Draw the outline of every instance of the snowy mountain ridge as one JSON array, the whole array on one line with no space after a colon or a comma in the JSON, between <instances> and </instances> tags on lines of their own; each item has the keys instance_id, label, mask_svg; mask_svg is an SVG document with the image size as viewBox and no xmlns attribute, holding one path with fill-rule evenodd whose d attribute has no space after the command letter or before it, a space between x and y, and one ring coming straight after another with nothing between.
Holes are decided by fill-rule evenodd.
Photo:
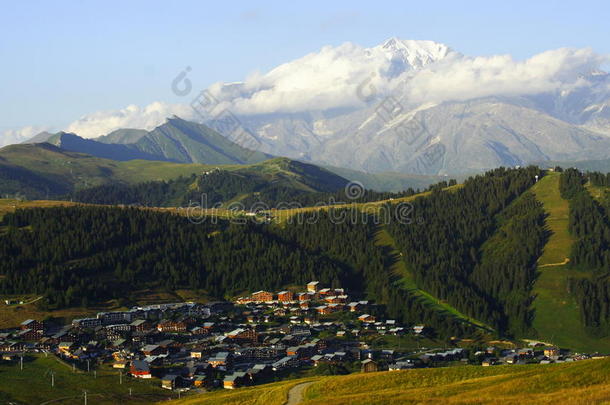
<instances>
[{"instance_id":1,"label":"snowy mountain ridge","mask_svg":"<svg viewBox=\"0 0 610 405\"><path fill-rule=\"evenodd\" d=\"M425 174L465 173L502 165L561 159L610 157L609 140L605 135L610 133L610 76L600 68L606 58L588 49L558 49L541 53L523 61L517 61L508 55L481 57L464 56L441 43L390 38L377 46L366 48L350 43L334 47L324 47L320 51L281 65L265 74L252 77L242 83L225 86L218 84L209 89L222 105L237 114L244 126L258 137L261 149L268 153L368 171L406 171ZM422 156L429 154L431 148L442 149L437 160L422 165ZM570 147L549 147L556 143Z\"/></svg>"}]
</instances>

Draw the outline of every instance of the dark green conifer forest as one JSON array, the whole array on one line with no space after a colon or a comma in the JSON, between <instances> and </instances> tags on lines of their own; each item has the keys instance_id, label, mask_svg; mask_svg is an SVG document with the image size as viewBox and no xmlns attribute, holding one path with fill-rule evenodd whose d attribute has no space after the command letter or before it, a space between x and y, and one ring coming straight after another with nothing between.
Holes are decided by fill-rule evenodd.
<instances>
[{"instance_id":1,"label":"dark green conifer forest","mask_svg":"<svg viewBox=\"0 0 610 405\"><path fill-rule=\"evenodd\" d=\"M379 208L389 215L382 216L352 208L310 211L282 223L209 219L197 225L184 216L137 208L83 206L18 210L3 217L0 236L0 288L3 293L41 294L48 309L93 304L114 298L129 297L138 289L198 289L212 297L227 298L260 289L275 290L315 279L330 287L344 287L356 298L369 300L375 304L373 311L406 324L425 323L441 337L472 334L477 327L452 313L439 310L402 286L401 276L391 271L396 259L374 241L379 230L388 231L418 287L464 314L491 326L498 336L517 337L532 334L532 288L536 280L536 263L548 238L543 207L528 189L545 174L537 167L514 169L499 168L467 180L462 186L447 189L448 183L438 184L406 205L388 202ZM585 182L605 187L608 177L598 173L583 174L571 168L561 174L560 193L571 202L569 231L575 236L570 266L586 275L572 279L568 286L579 304L583 324L592 335L600 336L610 334L610 227L607 210L586 191ZM153 204L184 198L184 185L198 181L196 176L171 182L150 183L121 190L120 185L91 191L90 197L138 201L145 194ZM207 190L212 199L226 200L235 190L258 186L224 181L220 176L218 185ZM413 190L395 194L366 192L359 197L362 202L415 194ZM270 201L290 197L278 189ZM310 193L303 201L335 193ZM411 217L404 218L405 207Z\"/></svg>"},{"instance_id":2,"label":"dark green conifer forest","mask_svg":"<svg viewBox=\"0 0 610 405\"><path fill-rule=\"evenodd\" d=\"M610 225L607 208L594 199L584 186L586 179L594 186L608 186L610 177L600 173L589 173L583 174L575 169L568 169L562 173L560 186L563 194L570 200L570 215L569 230L576 240L573 245L570 257L572 266L583 273L582 277L571 278L569 286L571 291L576 297L578 301L583 325L592 336L606 336L610 334Z\"/></svg>"}]
</instances>

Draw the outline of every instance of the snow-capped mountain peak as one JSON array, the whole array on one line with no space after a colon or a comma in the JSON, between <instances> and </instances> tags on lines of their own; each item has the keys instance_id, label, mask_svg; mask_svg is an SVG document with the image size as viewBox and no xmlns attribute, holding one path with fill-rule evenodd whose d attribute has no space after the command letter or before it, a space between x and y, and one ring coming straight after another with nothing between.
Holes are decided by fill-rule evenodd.
<instances>
[{"instance_id":1,"label":"snow-capped mountain peak","mask_svg":"<svg viewBox=\"0 0 610 405\"><path fill-rule=\"evenodd\" d=\"M610 59L589 49L561 48L540 53L524 60L516 60L511 55L465 56L440 43L432 41L391 38L378 45L367 47L349 42L336 46L327 46L264 72L251 74L242 82L216 83L208 89L216 104L215 111L229 111L239 122L233 122L257 138L261 150L274 155L300 158L314 162L372 171L398 171L427 174L468 172L501 165L512 165L544 160L610 158L610 76L601 70ZM93 115L79 121L80 126L70 126L67 130L80 134L86 133L81 126L95 126L99 135L101 124L129 122L126 127L142 128L171 112L183 116L182 109L170 109L155 106L142 111L133 106L116 112L110 117ZM210 122L221 119L210 113Z\"/></svg>"},{"instance_id":2,"label":"snow-capped mountain peak","mask_svg":"<svg viewBox=\"0 0 610 405\"><path fill-rule=\"evenodd\" d=\"M610 77L600 69L608 59L590 49L562 48L541 53L524 60L515 60L510 55L464 56L441 43L425 40L407 40L393 37L376 46L366 47L348 42L338 46L328 46L237 84L219 86L218 96L259 139L265 152L368 171L398 171L430 174L474 171L503 164L509 165L551 159L610 157L610 140L601 134L610 134Z\"/></svg>"},{"instance_id":3,"label":"snow-capped mountain peak","mask_svg":"<svg viewBox=\"0 0 610 405\"><path fill-rule=\"evenodd\" d=\"M451 48L443 44L428 40L404 40L394 37L392 37L377 47L382 49L393 59L400 59L406 63L410 68L419 69L429 64L443 59L449 54L454 52Z\"/></svg>"}]
</instances>

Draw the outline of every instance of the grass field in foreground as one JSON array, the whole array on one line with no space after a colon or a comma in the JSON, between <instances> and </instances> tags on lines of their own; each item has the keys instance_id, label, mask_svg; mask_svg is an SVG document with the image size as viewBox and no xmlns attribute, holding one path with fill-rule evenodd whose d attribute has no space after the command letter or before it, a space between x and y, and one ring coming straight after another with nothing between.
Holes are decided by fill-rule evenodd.
<instances>
[{"instance_id":1,"label":"grass field in foreground","mask_svg":"<svg viewBox=\"0 0 610 405\"><path fill-rule=\"evenodd\" d=\"M571 269L568 265L563 264L569 256L573 240L568 230L569 212L569 203L560 197L559 188L560 173L549 173L531 188L537 199L542 203L547 214L546 223L551 235L538 262L538 269L539 275L534 285L533 292L536 296L533 305L535 316L533 324L539 335L539 339L575 350L588 351L598 351L610 352L610 338L596 339L589 337L584 331L581 324L579 309L574 299L567 291L567 281L569 277L588 277L588 273Z\"/></svg>"},{"instance_id":2,"label":"grass field in foreground","mask_svg":"<svg viewBox=\"0 0 610 405\"><path fill-rule=\"evenodd\" d=\"M61 404L83 404L84 398L83 390L88 392L88 404L114 404L123 403L146 404L169 398L175 398L176 394L161 389L158 382L137 380L123 376L123 384L119 384L119 372L106 366L97 370L97 377L94 377L93 372L88 373L78 370L74 373L70 366L52 355L46 357L42 354L25 356L23 369L21 372L18 361L10 363L0 360L0 403L35 404L42 404L55 399L52 403ZM55 386L51 387L51 372L54 372ZM130 387L133 393L129 397Z\"/></svg>"},{"instance_id":3,"label":"grass field in foreground","mask_svg":"<svg viewBox=\"0 0 610 405\"><path fill-rule=\"evenodd\" d=\"M297 384L317 380L309 378L310 379L302 379L285 381L234 390L219 390L204 394L196 395L179 400L175 400L170 402L162 402L162 404L174 405L178 404L183 405L196 405L200 404L213 405L282 405L287 401L288 391Z\"/></svg>"},{"instance_id":4,"label":"grass field in foreground","mask_svg":"<svg viewBox=\"0 0 610 405\"><path fill-rule=\"evenodd\" d=\"M373 373L365 374L358 373L345 376L322 377L315 379L289 381L226 392L207 393L178 401L173 401L169 404L200 405L252 405L256 404L273 405L283 405L286 401L291 388L304 382L313 382L304 390L301 405L368 405L437 403L450 404L541 404L549 403L574 404L599 403L610 400L610 359L602 359L560 364L515 366L496 366L492 367L470 366Z\"/></svg>"}]
</instances>

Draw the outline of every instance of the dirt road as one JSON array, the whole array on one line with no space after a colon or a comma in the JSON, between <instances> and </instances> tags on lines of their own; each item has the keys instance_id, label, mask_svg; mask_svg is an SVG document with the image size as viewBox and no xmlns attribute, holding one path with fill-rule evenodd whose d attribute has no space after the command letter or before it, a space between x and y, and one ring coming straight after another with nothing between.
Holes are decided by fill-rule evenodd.
<instances>
[{"instance_id":1,"label":"dirt road","mask_svg":"<svg viewBox=\"0 0 610 405\"><path fill-rule=\"evenodd\" d=\"M298 405L303 399L303 393L306 388L314 382L306 382L304 383L298 384L291 388L288 393L288 399L285 405Z\"/></svg>"}]
</instances>

